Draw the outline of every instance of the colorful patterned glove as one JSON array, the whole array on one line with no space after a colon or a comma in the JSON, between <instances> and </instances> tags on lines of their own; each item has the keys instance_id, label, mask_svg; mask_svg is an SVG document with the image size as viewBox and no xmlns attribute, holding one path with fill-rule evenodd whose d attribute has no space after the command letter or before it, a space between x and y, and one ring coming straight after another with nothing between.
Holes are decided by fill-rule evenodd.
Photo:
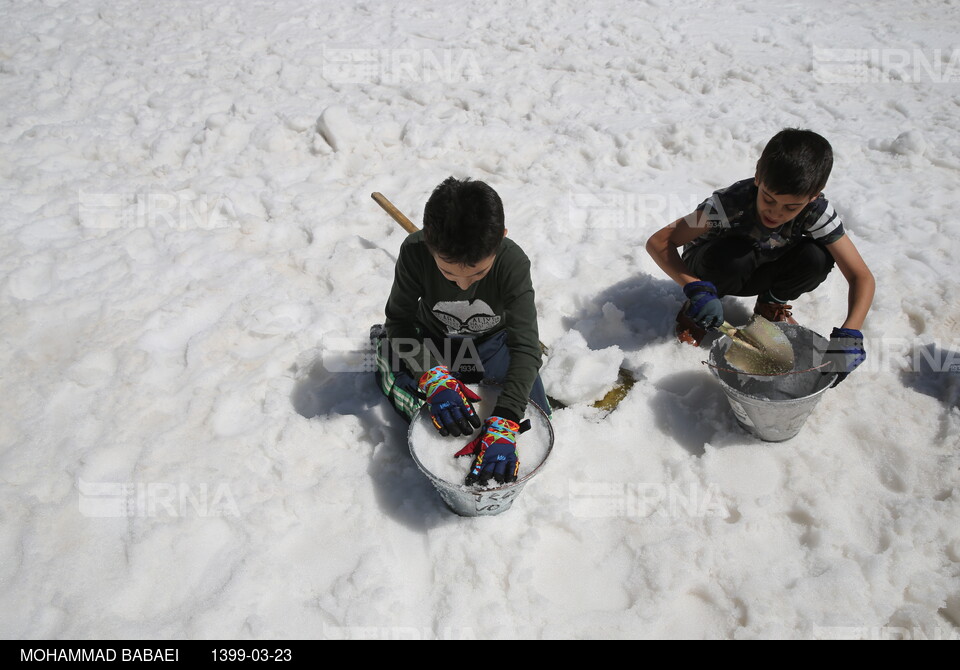
<instances>
[{"instance_id":1,"label":"colorful patterned glove","mask_svg":"<svg viewBox=\"0 0 960 670\"><path fill-rule=\"evenodd\" d=\"M479 401L480 397L452 376L446 366L438 365L426 372L419 381L419 387L426 397L434 424L442 436L451 435L455 437L463 435L470 435L481 426L481 420L474 410L472 403Z\"/></svg>"},{"instance_id":2,"label":"colorful patterned glove","mask_svg":"<svg viewBox=\"0 0 960 670\"><path fill-rule=\"evenodd\" d=\"M845 379L853 370L863 363L866 357L863 341L863 336L860 331L846 328L834 328L831 334L830 342L824 358L825 362L831 363L829 371L838 373L838 377L832 386L835 386Z\"/></svg>"},{"instance_id":3,"label":"colorful patterned glove","mask_svg":"<svg viewBox=\"0 0 960 670\"><path fill-rule=\"evenodd\" d=\"M688 299L688 306L686 310L686 315L699 326L705 329L714 328L724 323L723 307L716 288L711 282L703 281L698 281L685 284L683 290Z\"/></svg>"},{"instance_id":4,"label":"colorful patterned glove","mask_svg":"<svg viewBox=\"0 0 960 670\"><path fill-rule=\"evenodd\" d=\"M491 416L486 420L482 433L457 453L455 457L474 455L474 461L464 483L469 486L478 483L483 486L487 485L491 477L500 484L513 482L517 480L520 463L517 452L516 441L520 426L516 422L496 416Z\"/></svg>"}]
</instances>

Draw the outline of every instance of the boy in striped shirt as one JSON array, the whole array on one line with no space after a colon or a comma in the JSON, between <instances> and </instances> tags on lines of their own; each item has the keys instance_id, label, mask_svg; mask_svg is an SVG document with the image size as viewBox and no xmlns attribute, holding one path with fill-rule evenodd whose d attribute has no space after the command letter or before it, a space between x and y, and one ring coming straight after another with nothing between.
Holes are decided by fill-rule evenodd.
<instances>
[{"instance_id":1,"label":"boy in striped shirt","mask_svg":"<svg viewBox=\"0 0 960 670\"><path fill-rule=\"evenodd\" d=\"M819 287L836 264L849 284L848 312L842 326L833 329L828 358L842 379L865 359L861 329L875 292L875 280L850 238L845 234L842 221L822 193L833 165L832 148L825 138L809 130L784 129L772 138L762 152L754 178L740 181L713 193L691 214L663 228L649 238L646 248L660 268L679 284L688 298L677 317L677 336L698 346L706 331L724 323L722 296L758 296L753 312L773 321L795 323L789 302Z\"/></svg>"}]
</instances>

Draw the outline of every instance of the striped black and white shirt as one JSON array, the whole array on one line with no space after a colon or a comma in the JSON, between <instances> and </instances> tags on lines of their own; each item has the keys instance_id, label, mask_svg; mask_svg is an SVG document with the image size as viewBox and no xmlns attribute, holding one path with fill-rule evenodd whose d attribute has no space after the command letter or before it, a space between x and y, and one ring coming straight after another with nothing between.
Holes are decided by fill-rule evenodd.
<instances>
[{"instance_id":1,"label":"striped black and white shirt","mask_svg":"<svg viewBox=\"0 0 960 670\"><path fill-rule=\"evenodd\" d=\"M709 241L728 236L746 237L752 239L756 248L763 254L778 255L805 236L827 246L845 235L841 219L822 193L793 218L775 229L768 228L761 223L757 210L758 189L752 177L735 183L728 187L716 191L698 206L697 212L705 212L709 230L685 247L685 251Z\"/></svg>"}]
</instances>

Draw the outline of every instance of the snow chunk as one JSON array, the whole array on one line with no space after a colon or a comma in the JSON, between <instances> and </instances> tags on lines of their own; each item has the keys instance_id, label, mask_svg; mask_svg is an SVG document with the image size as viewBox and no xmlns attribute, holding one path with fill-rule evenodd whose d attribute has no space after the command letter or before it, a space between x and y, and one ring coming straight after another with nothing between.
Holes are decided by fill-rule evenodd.
<instances>
[{"instance_id":1,"label":"snow chunk","mask_svg":"<svg viewBox=\"0 0 960 670\"><path fill-rule=\"evenodd\" d=\"M590 350L582 334L575 330L571 330L554 343L541 373L542 378L549 395L568 405L590 402L602 398L609 389L616 383L624 355L619 346L611 346L598 351Z\"/></svg>"},{"instance_id":2,"label":"snow chunk","mask_svg":"<svg viewBox=\"0 0 960 670\"><path fill-rule=\"evenodd\" d=\"M341 106L332 106L325 109L317 121L317 131L335 151L342 151L352 145L356 145L361 138L359 130L346 109Z\"/></svg>"},{"instance_id":3,"label":"snow chunk","mask_svg":"<svg viewBox=\"0 0 960 670\"><path fill-rule=\"evenodd\" d=\"M878 139L871 140L868 144L870 148L888 153L911 157L912 156L922 156L925 152L927 147L927 143L922 133L917 130L911 130L900 133L894 140Z\"/></svg>"},{"instance_id":4,"label":"snow chunk","mask_svg":"<svg viewBox=\"0 0 960 670\"><path fill-rule=\"evenodd\" d=\"M890 145L890 150L895 153L903 155L921 155L926 151L927 144L922 134L916 130L901 133Z\"/></svg>"}]
</instances>

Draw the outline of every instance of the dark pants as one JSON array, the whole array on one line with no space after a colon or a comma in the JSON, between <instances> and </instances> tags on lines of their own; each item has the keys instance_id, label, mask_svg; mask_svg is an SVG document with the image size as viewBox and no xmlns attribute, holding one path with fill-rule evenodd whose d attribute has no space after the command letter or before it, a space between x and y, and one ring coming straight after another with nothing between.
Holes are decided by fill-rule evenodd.
<instances>
[{"instance_id":1,"label":"dark pants","mask_svg":"<svg viewBox=\"0 0 960 670\"><path fill-rule=\"evenodd\" d=\"M748 296L761 295L768 291L781 300L793 300L819 286L826 278L834 265L834 260L827 248L812 240L804 239L777 255L762 254L755 248L751 239L740 237L727 237L697 245L684 253L683 260L692 273L716 286L720 295Z\"/></svg>"},{"instance_id":2,"label":"dark pants","mask_svg":"<svg viewBox=\"0 0 960 670\"><path fill-rule=\"evenodd\" d=\"M504 384L510 361L510 353L507 343L507 332L504 330L479 344L468 353L462 351L456 346L445 348L440 342L435 343L437 352L450 352L450 360L443 361L450 369L452 375L465 383L477 383L481 381L497 384ZM389 342L381 331L377 331L376 338L377 369L375 374L378 386L404 420L409 422L424 402L419 392L417 382L404 366L398 362ZM537 375L530 392L530 398L550 417L551 411L541 378ZM463 368L455 368L454 364L459 360L464 362ZM457 341L462 345L471 346L474 342Z\"/></svg>"}]
</instances>

